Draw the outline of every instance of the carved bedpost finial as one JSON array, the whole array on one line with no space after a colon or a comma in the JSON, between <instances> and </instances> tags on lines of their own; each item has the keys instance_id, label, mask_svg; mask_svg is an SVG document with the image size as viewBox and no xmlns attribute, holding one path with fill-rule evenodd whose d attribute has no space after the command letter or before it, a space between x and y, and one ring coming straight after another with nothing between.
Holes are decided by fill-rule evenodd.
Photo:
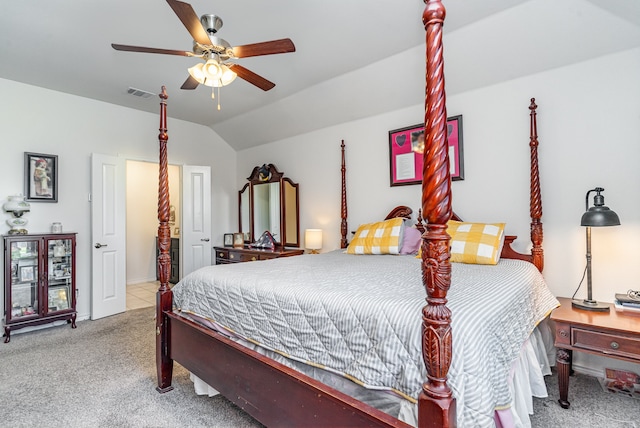
<instances>
[{"instance_id":1,"label":"carved bedpost finial","mask_svg":"<svg viewBox=\"0 0 640 428\"><path fill-rule=\"evenodd\" d=\"M530 191L531 240L533 245L532 252L533 264L542 272L544 267L544 258L542 245L543 237L543 231L541 219L542 215L542 204L539 174L538 155L538 147L539 145L537 131L537 106L535 102L535 98L531 98L530 108L530 140L531 164Z\"/></svg>"},{"instance_id":2,"label":"carved bedpost finial","mask_svg":"<svg viewBox=\"0 0 640 428\"><path fill-rule=\"evenodd\" d=\"M348 244L347 235L347 214L346 183L346 175L345 152L345 144L343 139L341 142L341 154L342 158L341 169L342 182L341 197L341 248L347 248Z\"/></svg>"},{"instance_id":3,"label":"carved bedpost finial","mask_svg":"<svg viewBox=\"0 0 640 428\"><path fill-rule=\"evenodd\" d=\"M452 217L451 198L451 180L449 167L446 116L447 118L442 39L443 35L443 23L447 12L440 0L425 0L426 6L422 17L426 32L425 140L425 150L423 156L422 201L422 213L427 221L422 243L422 276L427 295L427 304L423 309L422 345L423 357L428 374L419 397L418 425L422 427L453 427L456 422L456 403L446 382L452 355L451 313L446 306L447 294L451 281L451 271L449 245L450 238L446 231L448 220Z\"/></svg>"},{"instance_id":4,"label":"carved bedpost finial","mask_svg":"<svg viewBox=\"0 0 640 428\"><path fill-rule=\"evenodd\" d=\"M158 218L159 222L158 233L158 245L159 249L158 266L160 285L160 290L168 289L168 281L170 269L170 258L169 254L170 238L170 228L169 224L170 210L170 201L168 179L167 144L168 140L166 114L166 101L168 98L166 91L166 87L162 85L162 90L159 95L160 99L160 123L158 141L159 139L159 176L158 199Z\"/></svg>"},{"instance_id":5,"label":"carved bedpost finial","mask_svg":"<svg viewBox=\"0 0 640 428\"><path fill-rule=\"evenodd\" d=\"M173 362L166 353L168 339L167 324L165 312L172 310L172 293L168 285L171 259L169 254L170 238L170 228L169 224L170 212L167 150L168 136L167 132L166 105L167 96L166 87L162 85L162 90L160 94L160 106L159 163L158 206L158 244L159 254L157 259L160 284L156 297L156 354L158 386L155 388L160 392L167 392L174 388L171 385Z\"/></svg>"}]
</instances>

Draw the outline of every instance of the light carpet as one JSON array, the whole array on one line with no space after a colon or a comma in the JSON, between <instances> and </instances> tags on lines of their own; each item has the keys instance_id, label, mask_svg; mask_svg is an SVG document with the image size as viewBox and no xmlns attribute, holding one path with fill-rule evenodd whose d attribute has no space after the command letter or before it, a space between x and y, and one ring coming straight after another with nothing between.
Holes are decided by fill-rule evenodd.
<instances>
[{"instance_id":1,"label":"light carpet","mask_svg":"<svg viewBox=\"0 0 640 428\"><path fill-rule=\"evenodd\" d=\"M66 325L20 334L14 332L8 344L0 343L0 426L24 427L260 427L261 425L223 397L196 396L186 370L178 364L174 365L173 391L163 394L156 392L154 307L130 311L100 320L79 322L76 330ZM640 401L603 392L596 378L577 374L571 378L569 399L571 406L567 411L558 405L557 376L546 377L549 398L534 400L534 414L531 419L533 428L548 428L573 426L607 428L640 428Z\"/></svg>"}]
</instances>

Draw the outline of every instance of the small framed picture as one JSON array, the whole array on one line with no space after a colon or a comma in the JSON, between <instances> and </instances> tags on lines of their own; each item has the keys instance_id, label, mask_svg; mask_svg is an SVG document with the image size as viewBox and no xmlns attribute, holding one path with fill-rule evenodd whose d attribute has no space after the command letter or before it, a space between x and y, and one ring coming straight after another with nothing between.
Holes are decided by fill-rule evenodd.
<instances>
[{"instance_id":1,"label":"small framed picture","mask_svg":"<svg viewBox=\"0 0 640 428\"><path fill-rule=\"evenodd\" d=\"M65 310L70 308L69 299L70 295L68 286L61 287L51 288L48 291L48 305L49 311Z\"/></svg>"},{"instance_id":2,"label":"small framed picture","mask_svg":"<svg viewBox=\"0 0 640 428\"><path fill-rule=\"evenodd\" d=\"M224 234L224 240L223 240L225 248L226 247L232 247L234 243L234 234L232 233L228 233Z\"/></svg>"},{"instance_id":3,"label":"small framed picture","mask_svg":"<svg viewBox=\"0 0 640 428\"><path fill-rule=\"evenodd\" d=\"M58 156L54 155L25 152L25 180L24 189L26 197L25 200L32 202L57 202L58 198L58 181L57 177L58 171Z\"/></svg>"},{"instance_id":4,"label":"small framed picture","mask_svg":"<svg viewBox=\"0 0 640 428\"><path fill-rule=\"evenodd\" d=\"M35 279L35 271L34 266L24 266L20 267L20 280L21 282L32 281Z\"/></svg>"},{"instance_id":5,"label":"small framed picture","mask_svg":"<svg viewBox=\"0 0 640 428\"><path fill-rule=\"evenodd\" d=\"M244 245L244 237L243 233L234 233L233 236L233 246L236 247L243 247Z\"/></svg>"}]
</instances>

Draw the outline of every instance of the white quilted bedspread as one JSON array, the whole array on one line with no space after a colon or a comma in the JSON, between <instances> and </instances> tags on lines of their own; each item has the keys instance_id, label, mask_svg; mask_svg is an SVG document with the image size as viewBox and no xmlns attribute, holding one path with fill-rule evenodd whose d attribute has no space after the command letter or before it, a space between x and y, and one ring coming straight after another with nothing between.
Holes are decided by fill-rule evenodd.
<instances>
[{"instance_id":1,"label":"white quilted bedspread","mask_svg":"<svg viewBox=\"0 0 640 428\"><path fill-rule=\"evenodd\" d=\"M350 255L336 251L319 255L307 255L256 262L205 267L190 274L173 288L176 308L210 319L251 341L289 357L331 370L370 388L394 390L412 400L416 399L426 376L421 349L421 313L426 294L421 282L420 260L412 256L374 255ZM452 264L452 284L449 294L449 307L452 311L453 359L448 381L457 400L459 426L493 427L494 409L510 406L511 398L507 380L511 364L517 357L522 345L534 328L558 303L545 284L542 276L532 264L513 260L502 260L495 266Z\"/></svg>"}]
</instances>

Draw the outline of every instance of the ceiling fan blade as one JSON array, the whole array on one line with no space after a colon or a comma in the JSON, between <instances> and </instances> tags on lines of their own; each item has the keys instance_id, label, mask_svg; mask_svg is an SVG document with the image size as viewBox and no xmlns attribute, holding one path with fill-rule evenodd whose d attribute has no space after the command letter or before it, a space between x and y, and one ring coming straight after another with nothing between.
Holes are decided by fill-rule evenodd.
<instances>
[{"instance_id":1,"label":"ceiling fan blade","mask_svg":"<svg viewBox=\"0 0 640 428\"><path fill-rule=\"evenodd\" d=\"M265 91L267 91L275 87L275 84L262 77L242 66L235 64L228 64L229 68L234 72L241 78L250 83Z\"/></svg>"},{"instance_id":2,"label":"ceiling fan blade","mask_svg":"<svg viewBox=\"0 0 640 428\"><path fill-rule=\"evenodd\" d=\"M256 56L295 52L295 47L293 43L290 39L286 38L287 39L282 39L264 42L232 47L235 58L242 58Z\"/></svg>"},{"instance_id":3,"label":"ceiling fan blade","mask_svg":"<svg viewBox=\"0 0 640 428\"><path fill-rule=\"evenodd\" d=\"M194 39L194 40L203 45L211 45L211 42L207 33L203 27L198 17L190 4L176 0L167 0L167 2L173 10Z\"/></svg>"},{"instance_id":4,"label":"ceiling fan blade","mask_svg":"<svg viewBox=\"0 0 640 428\"><path fill-rule=\"evenodd\" d=\"M124 51L134 52L151 53L172 55L189 56L194 56L191 52L176 50L163 49L144 47L116 44L110 44L115 50Z\"/></svg>"},{"instance_id":5,"label":"ceiling fan blade","mask_svg":"<svg viewBox=\"0 0 640 428\"><path fill-rule=\"evenodd\" d=\"M185 81L181 87L181 89L186 90L191 90L196 89L199 84L199 82L191 76L189 76Z\"/></svg>"}]
</instances>

